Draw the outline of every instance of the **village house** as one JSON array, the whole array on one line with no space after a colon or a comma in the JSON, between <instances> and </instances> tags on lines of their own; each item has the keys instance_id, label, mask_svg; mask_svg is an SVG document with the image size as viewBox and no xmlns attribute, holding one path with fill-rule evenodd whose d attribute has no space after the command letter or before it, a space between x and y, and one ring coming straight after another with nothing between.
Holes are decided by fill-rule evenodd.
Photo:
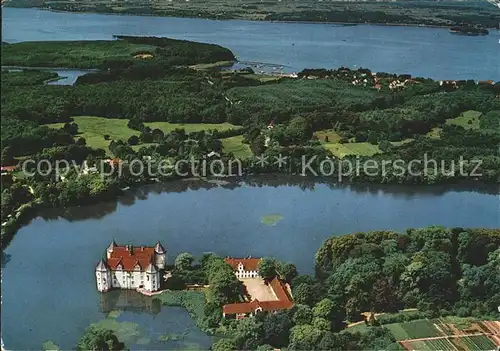
<instances>
[{"instance_id":1,"label":"village house","mask_svg":"<svg viewBox=\"0 0 500 351\"><path fill-rule=\"evenodd\" d=\"M161 274L165 267L166 257L166 251L158 240L154 247L135 247L131 245L119 246L113 241L106 250L106 259L101 259L95 269L96 282L98 291L105 292L115 288L120 289L142 289L148 292L160 290Z\"/></svg>"}]
</instances>

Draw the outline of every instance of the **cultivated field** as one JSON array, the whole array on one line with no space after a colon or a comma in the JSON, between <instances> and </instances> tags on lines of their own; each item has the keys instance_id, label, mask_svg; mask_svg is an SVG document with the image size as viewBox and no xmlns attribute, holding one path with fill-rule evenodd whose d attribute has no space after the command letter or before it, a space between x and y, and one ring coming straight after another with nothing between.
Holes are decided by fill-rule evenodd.
<instances>
[{"instance_id":1,"label":"cultivated field","mask_svg":"<svg viewBox=\"0 0 500 351\"><path fill-rule=\"evenodd\" d=\"M444 334L439 331L430 320L417 320L404 323L398 323L388 324L384 326L389 329L396 339L397 340L417 339L422 338L429 337L444 336Z\"/></svg>"},{"instance_id":2,"label":"cultivated field","mask_svg":"<svg viewBox=\"0 0 500 351\"><path fill-rule=\"evenodd\" d=\"M410 350L432 350L469 351L494 350L500 345L500 322L494 321L479 321L472 318L462 318L450 316L431 320L419 320L403 323L396 323L384 325L389 330L405 349Z\"/></svg>"},{"instance_id":3,"label":"cultivated field","mask_svg":"<svg viewBox=\"0 0 500 351\"><path fill-rule=\"evenodd\" d=\"M470 336L455 336L447 338L446 337L434 339L409 340L401 342L402 346L409 350L448 350L452 351L463 350L475 351L496 350L496 345L487 335L472 335Z\"/></svg>"}]
</instances>

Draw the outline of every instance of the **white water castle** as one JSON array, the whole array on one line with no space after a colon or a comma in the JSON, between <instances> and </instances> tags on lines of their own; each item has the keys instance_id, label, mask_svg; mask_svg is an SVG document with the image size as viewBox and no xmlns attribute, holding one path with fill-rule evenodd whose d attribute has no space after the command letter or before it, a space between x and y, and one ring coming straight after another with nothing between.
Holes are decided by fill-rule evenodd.
<instances>
[{"instance_id":1,"label":"white water castle","mask_svg":"<svg viewBox=\"0 0 500 351\"><path fill-rule=\"evenodd\" d=\"M106 250L106 259L101 259L95 269L96 282L98 291L105 292L114 289L142 289L148 292L153 292L160 289L160 284L161 274L165 267L166 257L166 251L158 240L154 247L135 247L131 245L119 246L113 241Z\"/></svg>"}]
</instances>

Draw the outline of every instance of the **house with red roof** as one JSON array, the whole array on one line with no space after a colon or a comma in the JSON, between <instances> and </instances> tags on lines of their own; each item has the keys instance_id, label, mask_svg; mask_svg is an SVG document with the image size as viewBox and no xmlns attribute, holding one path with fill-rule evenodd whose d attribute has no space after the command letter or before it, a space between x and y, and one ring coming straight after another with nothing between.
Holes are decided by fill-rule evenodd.
<instances>
[{"instance_id":1,"label":"house with red roof","mask_svg":"<svg viewBox=\"0 0 500 351\"><path fill-rule=\"evenodd\" d=\"M258 265L261 260L260 258L225 258L225 262L229 264L233 269L238 279L249 278L255 278L259 277L258 270Z\"/></svg>"},{"instance_id":2,"label":"house with red roof","mask_svg":"<svg viewBox=\"0 0 500 351\"><path fill-rule=\"evenodd\" d=\"M106 259L101 259L95 269L97 291L104 292L114 289L142 289L148 292L159 291L161 279L161 272L165 269L166 255L166 251L158 240L154 247L135 247L131 245L120 246L113 240L106 250Z\"/></svg>"},{"instance_id":3,"label":"house with red roof","mask_svg":"<svg viewBox=\"0 0 500 351\"><path fill-rule=\"evenodd\" d=\"M237 319L241 319L263 311L268 312L275 312L286 309L291 309L294 305L293 300L287 286L276 277L269 283L269 285L276 300L260 301L254 298L252 301L239 303L227 304L223 306L223 317L233 317Z\"/></svg>"}]
</instances>

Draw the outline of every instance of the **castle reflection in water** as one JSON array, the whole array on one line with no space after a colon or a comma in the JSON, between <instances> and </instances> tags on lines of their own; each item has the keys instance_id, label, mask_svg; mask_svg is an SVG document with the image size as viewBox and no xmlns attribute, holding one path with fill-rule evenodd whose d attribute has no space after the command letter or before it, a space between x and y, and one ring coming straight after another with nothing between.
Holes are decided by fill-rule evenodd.
<instances>
[{"instance_id":1,"label":"castle reflection in water","mask_svg":"<svg viewBox=\"0 0 500 351\"><path fill-rule=\"evenodd\" d=\"M145 296L133 290L116 290L105 293L107 294L99 294L100 298L100 304L99 308L102 313L108 313L113 310L119 310L135 312L144 312L155 315L161 311L161 301L152 297Z\"/></svg>"}]
</instances>

